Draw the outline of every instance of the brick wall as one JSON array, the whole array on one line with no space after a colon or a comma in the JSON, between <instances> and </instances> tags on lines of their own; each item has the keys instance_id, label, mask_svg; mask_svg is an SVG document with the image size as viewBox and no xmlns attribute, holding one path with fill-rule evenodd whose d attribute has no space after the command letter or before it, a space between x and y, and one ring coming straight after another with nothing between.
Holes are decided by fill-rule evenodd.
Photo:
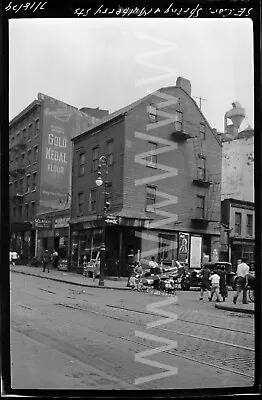
<instances>
[{"instance_id":1,"label":"brick wall","mask_svg":"<svg viewBox=\"0 0 262 400\"><path fill-rule=\"evenodd\" d=\"M148 115L146 107L152 103L156 104L164 100L155 96L146 100L130 113L126 118L125 152L124 169L124 207L139 212L143 212L150 217L150 213L145 213L145 184L135 186L135 180L164 173L163 171L147 167L135 162L135 155L148 150L147 140L142 140L135 137L135 131L152 135L152 140L159 138L174 141L172 134L173 123L154 129L148 131L147 127L151 122ZM156 185L158 191L178 197L178 203L160 209L179 215L178 219L181 223L174 229L179 230L195 231L191 223L191 218L192 214L196 208L196 195L200 194L208 196L208 189L198 187L192 184L196 171L196 157L194 152L193 139L185 141L177 142L177 149L161 154L157 155L157 162L161 164L178 169L178 175L163 179L158 179L154 182L148 184ZM194 135L199 135L199 123L205 122L194 101L187 96L184 91L177 88L169 88L165 92L180 99L178 104L162 108L160 109L173 115L176 109L183 111L184 121L184 129ZM207 167L213 179L220 183L221 163L221 147L219 143L212 133L211 129L207 126L205 149L206 151ZM220 190L218 190L212 218L220 220ZM207 230L199 229L199 232L214 233L219 233L219 230L214 230L215 226L213 223L209 223ZM176 225L172 224L168 228L173 230ZM163 197L156 200L163 201ZM162 147L161 143L157 147Z\"/></svg>"}]
</instances>

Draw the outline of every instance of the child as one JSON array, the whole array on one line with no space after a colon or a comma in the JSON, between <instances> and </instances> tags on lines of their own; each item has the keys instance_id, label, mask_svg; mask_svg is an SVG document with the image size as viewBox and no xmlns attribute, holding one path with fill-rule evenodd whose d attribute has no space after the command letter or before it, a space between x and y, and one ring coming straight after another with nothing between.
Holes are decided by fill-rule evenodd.
<instances>
[{"instance_id":1,"label":"child","mask_svg":"<svg viewBox=\"0 0 262 400\"><path fill-rule=\"evenodd\" d=\"M219 284L220 280L220 276L214 271L210 277L209 279L211 282L211 294L209 300L210 301L212 301L213 294L215 293L217 298L216 299L217 302L220 302L220 296L219 292L220 286Z\"/></svg>"}]
</instances>

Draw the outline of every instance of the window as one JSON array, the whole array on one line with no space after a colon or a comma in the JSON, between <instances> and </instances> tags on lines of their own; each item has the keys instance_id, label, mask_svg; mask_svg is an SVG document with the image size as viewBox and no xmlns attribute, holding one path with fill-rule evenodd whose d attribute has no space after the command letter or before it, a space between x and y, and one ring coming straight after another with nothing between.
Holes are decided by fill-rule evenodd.
<instances>
[{"instance_id":1,"label":"window","mask_svg":"<svg viewBox=\"0 0 262 400\"><path fill-rule=\"evenodd\" d=\"M83 176L85 172L85 153L81 153L79 156L79 176Z\"/></svg>"},{"instance_id":2,"label":"window","mask_svg":"<svg viewBox=\"0 0 262 400\"><path fill-rule=\"evenodd\" d=\"M32 152L30 148L27 152L27 160L29 166L31 163L31 154Z\"/></svg>"},{"instance_id":3,"label":"window","mask_svg":"<svg viewBox=\"0 0 262 400\"><path fill-rule=\"evenodd\" d=\"M206 160L205 156L201 155L198 155L197 175L197 178L201 180L205 180L206 178Z\"/></svg>"},{"instance_id":4,"label":"window","mask_svg":"<svg viewBox=\"0 0 262 400\"><path fill-rule=\"evenodd\" d=\"M237 235L241 235L241 223L242 217L241 213L236 212L235 215L235 234Z\"/></svg>"},{"instance_id":5,"label":"window","mask_svg":"<svg viewBox=\"0 0 262 400\"><path fill-rule=\"evenodd\" d=\"M247 235L249 236L253 236L253 215L251 214L247 214Z\"/></svg>"},{"instance_id":6,"label":"window","mask_svg":"<svg viewBox=\"0 0 262 400\"><path fill-rule=\"evenodd\" d=\"M97 195L97 193L96 189L92 189L90 192L90 199L89 208L90 212L92 212L96 211Z\"/></svg>"},{"instance_id":7,"label":"window","mask_svg":"<svg viewBox=\"0 0 262 400\"><path fill-rule=\"evenodd\" d=\"M147 158L148 161L147 166L155 168L157 168L157 155L155 154L150 154ZM153 153L157 148L157 143L149 142L148 143L148 151L152 152Z\"/></svg>"},{"instance_id":8,"label":"window","mask_svg":"<svg viewBox=\"0 0 262 400\"><path fill-rule=\"evenodd\" d=\"M182 131L183 121L183 113L180 111L176 111L176 115L175 128L176 131L180 132Z\"/></svg>"},{"instance_id":9,"label":"window","mask_svg":"<svg viewBox=\"0 0 262 400\"><path fill-rule=\"evenodd\" d=\"M25 127L22 132L23 132L23 139L26 139L27 137L27 131Z\"/></svg>"},{"instance_id":10,"label":"window","mask_svg":"<svg viewBox=\"0 0 262 400\"><path fill-rule=\"evenodd\" d=\"M32 191L35 191L36 189L36 175L38 174L34 173L33 172L32 179Z\"/></svg>"},{"instance_id":11,"label":"window","mask_svg":"<svg viewBox=\"0 0 262 400\"><path fill-rule=\"evenodd\" d=\"M31 140L33 131L33 127L32 122L29 126L28 136L28 140Z\"/></svg>"},{"instance_id":12,"label":"window","mask_svg":"<svg viewBox=\"0 0 262 400\"><path fill-rule=\"evenodd\" d=\"M38 146L34 146L34 156L33 161L36 162L38 161Z\"/></svg>"},{"instance_id":13,"label":"window","mask_svg":"<svg viewBox=\"0 0 262 400\"><path fill-rule=\"evenodd\" d=\"M27 175L26 178L26 192L29 192L30 190L30 175Z\"/></svg>"},{"instance_id":14,"label":"window","mask_svg":"<svg viewBox=\"0 0 262 400\"><path fill-rule=\"evenodd\" d=\"M157 108L152 104L148 106L147 109L149 115L149 119L153 122L157 122Z\"/></svg>"},{"instance_id":15,"label":"window","mask_svg":"<svg viewBox=\"0 0 262 400\"><path fill-rule=\"evenodd\" d=\"M150 212L154 212L155 210L156 191L156 187L155 186L151 186L147 185L146 188L146 211Z\"/></svg>"},{"instance_id":16,"label":"window","mask_svg":"<svg viewBox=\"0 0 262 400\"><path fill-rule=\"evenodd\" d=\"M25 219L28 220L29 218L29 205L27 202L25 205Z\"/></svg>"},{"instance_id":17,"label":"window","mask_svg":"<svg viewBox=\"0 0 262 400\"><path fill-rule=\"evenodd\" d=\"M200 123L200 137L203 141L204 140L206 139L206 125L204 123Z\"/></svg>"},{"instance_id":18,"label":"window","mask_svg":"<svg viewBox=\"0 0 262 400\"><path fill-rule=\"evenodd\" d=\"M17 141L19 141L20 137L20 132L17 132L16 137Z\"/></svg>"},{"instance_id":19,"label":"window","mask_svg":"<svg viewBox=\"0 0 262 400\"><path fill-rule=\"evenodd\" d=\"M38 136L39 134L39 120L38 118L35 122L35 136Z\"/></svg>"},{"instance_id":20,"label":"window","mask_svg":"<svg viewBox=\"0 0 262 400\"><path fill-rule=\"evenodd\" d=\"M24 189L24 181L22 177L20 180L20 192L23 193Z\"/></svg>"},{"instance_id":21,"label":"window","mask_svg":"<svg viewBox=\"0 0 262 400\"><path fill-rule=\"evenodd\" d=\"M177 241L176 238L177 237L173 235L163 234L159 234L159 261L164 260L166 260L171 261L176 258L175 255L174 248Z\"/></svg>"},{"instance_id":22,"label":"window","mask_svg":"<svg viewBox=\"0 0 262 400\"><path fill-rule=\"evenodd\" d=\"M200 218L204 218L205 216L205 196L199 195L197 195L197 216Z\"/></svg>"},{"instance_id":23,"label":"window","mask_svg":"<svg viewBox=\"0 0 262 400\"><path fill-rule=\"evenodd\" d=\"M98 146L94 148L93 147L92 156L92 171L96 171L98 168L98 160L99 156L98 158L99 147Z\"/></svg>"},{"instance_id":24,"label":"window","mask_svg":"<svg viewBox=\"0 0 262 400\"><path fill-rule=\"evenodd\" d=\"M35 202L31 202L31 216L34 217L35 215L35 210L36 212L35 206Z\"/></svg>"},{"instance_id":25,"label":"window","mask_svg":"<svg viewBox=\"0 0 262 400\"><path fill-rule=\"evenodd\" d=\"M16 218L16 207L13 207L13 218Z\"/></svg>"},{"instance_id":26,"label":"window","mask_svg":"<svg viewBox=\"0 0 262 400\"><path fill-rule=\"evenodd\" d=\"M21 204L19 207L19 218L22 219L22 215L23 207Z\"/></svg>"},{"instance_id":27,"label":"window","mask_svg":"<svg viewBox=\"0 0 262 400\"><path fill-rule=\"evenodd\" d=\"M113 145L114 141L112 140L111 140L107 142L107 161L109 166L113 164Z\"/></svg>"},{"instance_id":28,"label":"window","mask_svg":"<svg viewBox=\"0 0 262 400\"><path fill-rule=\"evenodd\" d=\"M18 182L17 179L14 183L14 188L16 192L18 188Z\"/></svg>"},{"instance_id":29,"label":"window","mask_svg":"<svg viewBox=\"0 0 262 400\"><path fill-rule=\"evenodd\" d=\"M84 207L84 196L83 192L79 192L81 193L78 193L78 213L81 214L83 213Z\"/></svg>"}]
</instances>

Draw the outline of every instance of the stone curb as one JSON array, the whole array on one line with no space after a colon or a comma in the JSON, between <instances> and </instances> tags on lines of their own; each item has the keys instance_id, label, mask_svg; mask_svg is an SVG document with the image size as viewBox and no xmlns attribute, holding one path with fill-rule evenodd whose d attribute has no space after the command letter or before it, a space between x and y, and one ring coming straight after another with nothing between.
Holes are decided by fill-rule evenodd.
<instances>
[{"instance_id":1,"label":"stone curb","mask_svg":"<svg viewBox=\"0 0 262 400\"><path fill-rule=\"evenodd\" d=\"M82 283L71 281L61 279L50 276L43 276L35 274L22 271L11 270L11 272L15 272L15 273L27 275L37 277L44 279L56 281L68 284L80 286L85 287L97 288L102 289L106 289L125 290L132 290L128 287L122 287L102 286L98 286Z\"/></svg>"},{"instance_id":2,"label":"stone curb","mask_svg":"<svg viewBox=\"0 0 262 400\"><path fill-rule=\"evenodd\" d=\"M230 306L225 305L216 303L215 306L216 308L224 310L237 312L251 314L255 314L255 312L254 310L245 308Z\"/></svg>"}]
</instances>

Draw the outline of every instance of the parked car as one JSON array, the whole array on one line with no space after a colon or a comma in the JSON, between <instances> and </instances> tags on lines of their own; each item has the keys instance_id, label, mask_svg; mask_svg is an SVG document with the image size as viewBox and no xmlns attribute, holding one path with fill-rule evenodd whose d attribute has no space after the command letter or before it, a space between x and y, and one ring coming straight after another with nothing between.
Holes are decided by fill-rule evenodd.
<instances>
[{"instance_id":1,"label":"parked car","mask_svg":"<svg viewBox=\"0 0 262 400\"><path fill-rule=\"evenodd\" d=\"M198 270L194 269L195 270L185 272L181 280L181 286L182 290L190 290L190 287L200 287L201 279L200 275L201 271L202 270Z\"/></svg>"}]
</instances>

